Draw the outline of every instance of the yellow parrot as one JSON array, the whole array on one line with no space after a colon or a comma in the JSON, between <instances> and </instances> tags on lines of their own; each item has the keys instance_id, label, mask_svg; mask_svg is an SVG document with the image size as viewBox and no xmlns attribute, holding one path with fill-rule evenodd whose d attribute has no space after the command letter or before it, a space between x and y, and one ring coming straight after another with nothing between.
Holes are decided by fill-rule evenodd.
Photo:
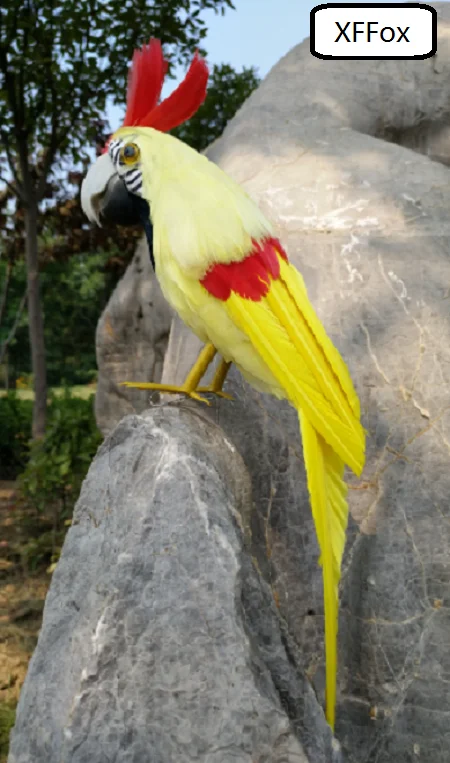
<instances>
[{"instance_id":1,"label":"yellow parrot","mask_svg":"<svg viewBox=\"0 0 450 763\"><path fill-rule=\"evenodd\" d=\"M154 268L167 301L205 345L182 386L126 382L127 386L183 394L202 401L204 391L227 397L222 388L230 363L234 363L248 382L257 389L289 401L298 412L311 506L320 548L324 593L326 669L326 718L333 729L335 721L337 658L338 588L348 515L347 487L343 478L345 464L358 476L364 467L365 435L360 419L360 404L345 363L327 335L310 302L302 276L292 264L265 217L244 190L212 162L166 132L190 117L205 99L208 74L206 63L196 54L184 81L167 100L158 103L167 66L158 40L152 40L134 55L128 83L127 110L123 126L110 137L104 151L88 172L81 189L82 206L89 219L99 224L108 219L122 225L141 223L145 229ZM217 352L222 358L210 386L201 386L201 380Z\"/></svg>"}]
</instances>

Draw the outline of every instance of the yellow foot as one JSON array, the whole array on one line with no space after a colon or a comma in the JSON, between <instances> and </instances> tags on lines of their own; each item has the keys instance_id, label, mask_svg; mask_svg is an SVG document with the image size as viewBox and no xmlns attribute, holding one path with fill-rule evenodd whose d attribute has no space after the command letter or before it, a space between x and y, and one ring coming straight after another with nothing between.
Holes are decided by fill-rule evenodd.
<instances>
[{"instance_id":1,"label":"yellow foot","mask_svg":"<svg viewBox=\"0 0 450 763\"><path fill-rule=\"evenodd\" d=\"M210 406L211 404L208 400L200 395L194 390L189 390L182 386L160 384L156 383L132 382L123 382L119 384L128 388L134 388L144 390L156 391L165 394L182 394L190 398L204 403Z\"/></svg>"},{"instance_id":2,"label":"yellow foot","mask_svg":"<svg viewBox=\"0 0 450 763\"><path fill-rule=\"evenodd\" d=\"M199 392L213 394L222 398L229 400L234 401L234 399L230 394L226 393L221 390L214 389L212 386L204 386L206 387L201 387L196 390Z\"/></svg>"}]
</instances>

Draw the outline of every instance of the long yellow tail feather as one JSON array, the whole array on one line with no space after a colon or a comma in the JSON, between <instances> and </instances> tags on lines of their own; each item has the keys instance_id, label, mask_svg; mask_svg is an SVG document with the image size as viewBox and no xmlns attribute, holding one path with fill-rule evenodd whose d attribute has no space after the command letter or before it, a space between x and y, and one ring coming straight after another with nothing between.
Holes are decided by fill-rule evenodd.
<instances>
[{"instance_id":1,"label":"long yellow tail feather","mask_svg":"<svg viewBox=\"0 0 450 763\"><path fill-rule=\"evenodd\" d=\"M348 513L346 499L347 487L343 479L344 465L341 460L314 429L306 417L300 412L299 416L300 420L308 485L310 495L312 511L321 553L320 561L323 571L325 626L326 678L326 716L330 726L334 729L336 696L338 611L338 588L341 564L345 543L345 534Z\"/></svg>"},{"instance_id":2,"label":"long yellow tail feather","mask_svg":"<svg viewBox=\"0 0 450 763\"><path fill-rule=\"evenodd\" d=\"M311 507L321 553L320 562L323 568L325 625L326 679L326 714L328 722L334 728L336 697L338 607L338 589L348 516L347 487L343 477L345 463L359 476L364 464L365 434L360 422L360 405L346 365L327 335L310 302L301 275L290 265L281 260L280 278L272 281L269 292L264 299L254 302L232 294L227 301L227 309L234 322L244 331L299 414Z\"/></svg>"}]
</instances>

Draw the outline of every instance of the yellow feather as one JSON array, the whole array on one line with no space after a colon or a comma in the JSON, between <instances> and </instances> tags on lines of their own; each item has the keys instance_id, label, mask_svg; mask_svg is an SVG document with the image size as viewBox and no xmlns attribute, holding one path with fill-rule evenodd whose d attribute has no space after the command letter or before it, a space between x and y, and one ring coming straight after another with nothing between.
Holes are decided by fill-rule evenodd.
<instances>
[{"instance_id":1,"label":"yellow feather","mask_svg":"<svg viewBox=\"0 0 450 763\"><path fill-rule=\"evenodd\" d=\"M321 553L320 562L323 568L325 625L327 720L334 728L336 695L338 604L338 587L348 518L347 487L343 478L345 463L359 475L364 465L364 432L359 420L359 403L347 369L337 350L328 338L308 299L306 290L296 270L290 265L283 262L279 279L272 282L269 293L261 302L251 302L232 293L226 304L227 311L234 321L247 335L299 413L311 506Z\"/></svg>"},{"instance_id":2,"label":"yellow feather","mask_svg":"<svg viewBox=\"0 0 450 763\"><path fill-rule=\"evenodd\" d=\"M300 420L308 485L311 501L312 511L321 553L321 562L323 569L324 602L325 620L326 686L326 715L330 726L334 729L336 697L338 609L338 590L341 562L345 544L345 531L347 523L347 508L346 497L347 487L343 479L344 464L318 434L305 415L300 412Z\"/></svg>"},{"instance_id":3,"label":"yellow feather","mask_svg":"<svg viewBox=\"0 0 450 763\"><path fill-rule=\"evenodd\" d=\"M273 281L268 297L259 302L250 302L233 293L226 302L227 312L233 320L250 339L278 382L286 391L288 398L296 408L302 409L316 429L348 466L357 474L361 473L364 461L364 432L357 416L348 414L350 407L339 377L335 373L324 348L302 316L302 309L307 300L306 292L300 305L290 294L283 281ZM296 310L289 310L285 307L292 299ZM267 315L270 310L272 319ZM325 396L324 389L329 396Z\"/></svg>"},{"instance_id":4,"label":"yellow feather","mask_svg":"<svg viewBox=\"0 0 450 763\"><path fill-rule=\"evenodd\" d=\"M252 250L253 242L273 235L270 224L244 190L215 165L173 137L148 128L133 127L120 129L115 135L138 142L142 157L143 195L149 203L154 231L153 241L157 275L166 298L186 323L202 340L211 342L225 359L234 362L249 381L259 389L289 400L298 409L312 511L321 553L324 586L327 716L330 726L334 726L336 695L338 606L338 589L348 515L347 488L343 478L345 463L359 476L364 464L365 434L360 422L360 405L345 363L327 335L311 304L301 275L294 267L280 258L280 277L272 282L267 296L256 303L232 293L226 302L214 298L200 283L208 268L216 263L239 261Z\"/></svg>"},{"instance_id":5,"label":"yellow feather","mask_svg":"<svg viewBox=\"0 0 450 763\"><path fill-rule=\"evenodd\" d=\"M360 415L360 403L356 393L347 367L340 354L329 338L323 325L318 318L308 298L306 287L302 275L296 268L281 259L280 264L280 276L286 285L295 302L300 305L304 318L310 327L324 352L345 393L347 401L357 419Z\"/></svg>"},{"instance_id":6,"label":"yellow feather","mask_svg":"<svg viewBox=\"0 0 450 763\"><path fill-rule=\"evenodd\" d=\"M205 264L226 263L239 260L253 248L252 240L273 235L272 227L247 193L215 164L173 136L149 128L127 127L117 131L114 136L135 142L139 145L143 159L142 165L143 195L149 201L156 245L159 238L164 236L166 251L173 252L185 273L198 278L204 276Z\"/></svg>"}]
</instances>

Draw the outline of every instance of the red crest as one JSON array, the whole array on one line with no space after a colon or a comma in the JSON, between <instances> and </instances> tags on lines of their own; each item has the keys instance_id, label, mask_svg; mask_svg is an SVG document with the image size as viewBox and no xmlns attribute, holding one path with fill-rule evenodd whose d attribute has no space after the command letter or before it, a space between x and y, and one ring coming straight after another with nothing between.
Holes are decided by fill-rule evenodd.
<instances>
[{"instance_id":1,"label":"red crest","mask_svg":"<svg viewBox=\"0 0 450 763\"><path fill-rule=\"evenodd\" d=\"M158 104L168 66L164 58L160 41L152 38L149 44L134 52L128 78L127 105L123 126L151 127L163 132L167 132L186 121L195 113L205 100L209 72L205 60L196 52L185 78L169 97ZM103 151L107 150L108 141Z\"/></svg>"}]
</instances>

